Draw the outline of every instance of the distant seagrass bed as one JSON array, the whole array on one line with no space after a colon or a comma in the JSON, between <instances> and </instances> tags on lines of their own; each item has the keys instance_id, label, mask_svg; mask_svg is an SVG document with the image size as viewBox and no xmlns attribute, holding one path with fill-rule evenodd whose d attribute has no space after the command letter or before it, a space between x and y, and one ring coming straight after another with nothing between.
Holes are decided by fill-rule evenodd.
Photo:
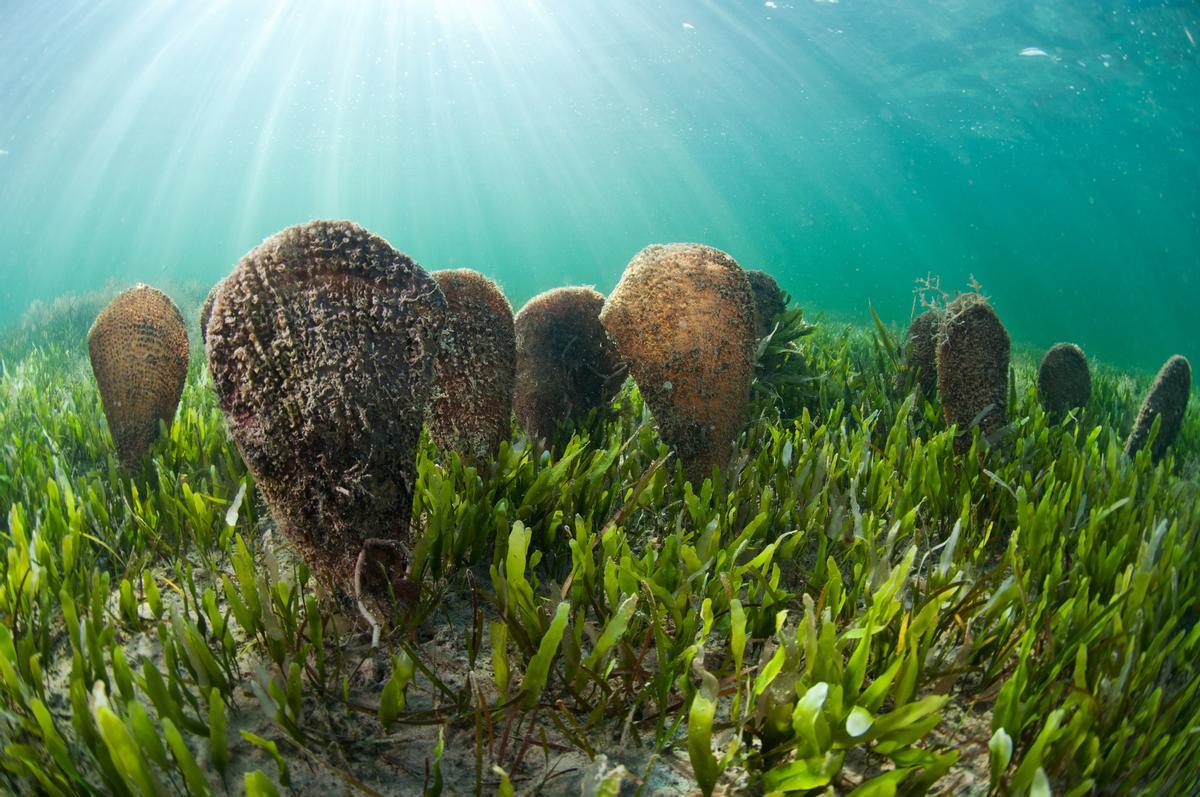
<instances>
[{"instance_id":1,"label":"distant seagrass bed","mask_svg":"<svg viewBox=\"0 0 1200 797\"><path fill-rule=\"evenodd\" d=\"M136 461L114 444L85 351L90 322L118 293L57 303L0 336L0 500L5 512L0 590L1 784L15 794L217 794L227 786L246 793L449 794L796 794L1181 793L1191 786L1200 740L1190 729L1200 714L1200 552L1200 416L1192 398L1173 446L1160 448L1163 420L1138 439L1139 406L1151 380L1091 362L1084 398L1073 352L1043 353L1018 344L1001 375L1004 421L988 426L994 400L965 422L966 436L950 429L938 391L963 389L925 377L922 366L959 335L995 341L994 313L957 315L987 303L924 292L937 320L902 335L867 314L863 326L821 322L793 305L774 305L754 353L748 407L726 460L689 480L632 378L564 427L529 412L568 418L567 406L525 401L499 439L485 426L429 428L414 442L410 540L370 555L406 567L404 581L338 582L341 565L286 537L228 433L198 341L204 288L172 289L193 347L179 406ZM547 374L555 345L579 345L559 331L513 379ZM555 303L517 320L510 346L527 347ZM512 313L472 277L446 275L490 311ZM458 418L470 380L439 399ZM568 314L601 306L567 293L558 302Z\"/></svg>"}]
</instances>

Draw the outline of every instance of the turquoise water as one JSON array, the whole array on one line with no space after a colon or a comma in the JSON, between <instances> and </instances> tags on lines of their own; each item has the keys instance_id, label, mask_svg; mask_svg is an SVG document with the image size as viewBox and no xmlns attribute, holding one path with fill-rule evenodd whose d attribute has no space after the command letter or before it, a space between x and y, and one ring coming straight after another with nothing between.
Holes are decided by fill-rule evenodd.
<instances>
[{"instance_id":1,"label":"turquoise water","mask_svg":"<svg viewBox=\"0 0 1200 797\"><path fill-rule=\"evenodd\" d=\"M602 2L531 0L216 2L80 2L3 0L0 17L0 318L14 320L30 302L119 282L214 282L265 235L313 217L347 217L381 234L427 268L474 267L499 279L516 307L541 289L578 282L611 289L631 255L649 242L696 240L727 250L745 266L771 270L800 302L834 316L866 321L868 299L890 321L908 319L914 279L932 272L951 290L978 278L1017 340L1040 346L1071 339L1110 363L1152 369L1175 351L1200 360L1200 159L1200 11L1193 2L1133 3L844 0L837 2Z\"/></svg>"}]
</instances>

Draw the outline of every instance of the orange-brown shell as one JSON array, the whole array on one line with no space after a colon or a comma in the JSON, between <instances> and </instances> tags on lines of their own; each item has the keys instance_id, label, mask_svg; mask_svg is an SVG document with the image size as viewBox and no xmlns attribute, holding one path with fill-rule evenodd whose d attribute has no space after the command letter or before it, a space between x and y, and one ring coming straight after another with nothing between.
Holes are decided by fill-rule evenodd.
<instances>
[{"instance_id":1,"label":"orange-brown shell","mask_svg":"<svg viewBox=\"0 0 1200 797\"><path fill-rule=\"evenodd\" d=\"M415 458L446 312L445 299L432 276L381 238L348 221L315 221L276 233L243 257L218 291L208 329L208 367L227 425L282 531L294 543L318 576L344 587L352 582L357 557L371 539L374 551L407 540L416 475Z\"/></svg>"},{"instance_id":2,"label":"orange-brown shell","mask_svg":"<svg viewBox=\"0 0 1200 797\"><path fill-rule=\"evenodd\" d=\"M1190 362L1182 356L1176 354L1164 364L1158 373L1141 406L1132 431L1125 445L1125 453L1132 456L1145 446L1156 417L1161 416L1160 428L1151 448L1151 459L1156 462L1162 459L1180 432L1189 397L1191 378Z\"/></svg>"},{"instance_id":3,"label":"orange-brown shell","mask_svg":"<svg viewBox=\"0 0 1200 797\"><path fill-rule=\"evenodd\" d=\"M158 435L160 421L170 424L175 414L186 379L189 353L186 329L182 315L173 301L161 291L145 285L138 285L119 294L99 313L88 334L89 355L120 464L128 472L134 472Z\"/></svg>"},{"instance_id":4,"label":"orange-brown shell","mask_svg":"<svg viewBox=\"0 0 1200 797\"><path fill-rule=\"evenodd\" d=\"M516 350L513 312L507 298L493 281L472 269L439 270L433 274L447 301L448 313L436 367L434 387L429 409L428 422L432 438L443 449L456 450L479 460L489 458L510 435L516 364Z\"/></svg>"},{"instance_id":5,"label":"orange-brown shell","mask_svg":"<svg viewBox=\"0 0 1200 797\"><path fill-rule=\"evenodd\" d=\"M601 312L601 320L626 362L654 417L661 437L679 456L689 479L696 483L728 462L733 441L744 424L753 372L753 359L756 344L753 297L746 274L730 256L713 248L696 244L649 245L633 258Z\"/></svg>"},{"instance_id":6,"label":"orange-brown shell","mask_svg":"<svg viewBox=\"0 0 1200 797\"><path fill-rule=\"evenodd\" d=\"M562 287L545 292L528 301L515 317L517 369L514 409L518 421L530 437L551 440L561 424L579 424L593 410L611 401L623 383L624 373L617 350L600 323L599 316L605 297L591 287Z\"/></svg>"},{"instance_id":7,"label":"orange-brown shell","mask_svg":"<svg viewBox=\"0 0 1200 797\"><path fill-rule=\"evenodd\" d=\"M949 304L943 320L937 353L938 390L947 424L957 425L959 433L955 441L956 450L961 453L969 448L971 440L970 427L975 421L986 436L1000 430L1007 422L1010 343L1008 334L993 308L978 294L964 294Z\"/></svg>"}]
</instances>

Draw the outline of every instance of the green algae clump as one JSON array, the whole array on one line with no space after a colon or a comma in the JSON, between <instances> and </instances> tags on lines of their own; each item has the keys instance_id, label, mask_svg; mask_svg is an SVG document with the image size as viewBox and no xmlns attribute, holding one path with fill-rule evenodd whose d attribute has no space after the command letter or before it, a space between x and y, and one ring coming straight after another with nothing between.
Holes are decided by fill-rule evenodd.
<instances>
[{"instance_id":1,"label":"green algae clump","mask_svg":"<svg viewBox=\"0 0 1200 797\"><path fill-rule=\"evenodd\" d=\"M516 364L516 344L512 309L505 296L493 281L472 269L439 270L433 274L447 301L448 313L436 367L433 392L429 408L428 421L432 439L443 449L459 451L480 461L492 456L510 435Z\"/></svg>"},{"instance_id":2,"label":"green algae clump","mask_svg":"<svg viewBox=\"0 0 1200 797\"><path fill-rule=\"evenodd\" d=\"M754 325L756 339L760 340L768 335L774 327L774 319L786 310L786 306L782 291L774 278L768 273L758 270L746 270L745 273L749 282L754 304Z\"/></svg>"},{"instance_id":3,"label":"green algae clump","mask_svg":"<svg viewBox=\"0 0 1200 797\"><path fill-rule=\"evenodd\" d=\"M284 535L294 544L320 579L339 587L359 583L365 554L372 579L361 591L385 596L403 575L416 475L415 459L446 314L446 301L433 278L415 262L363 228L347 221L314 221L274 234L242 258L217 294L208 330L207 349L209 372L229 429Z\"/></svg>"},{"instance_id":4,"label":"green algae clump","mask_svg":"<svg viewBox=\"0 0 1200 797\"><path fill-rule=\"evenodd\" d=\"M158 435L160 422L171 424L178 406L187 374L189 351L184 318L176 305L165 293L145 285L138 285L119 294L98 314L88 334L88 350L104 411L121 466L129 473L134 473Z\"/></svg>"},{"instance_id":5,"label":"green algae clump","mask_svg":"<svg viewBox=\"0 0 1200 797\"><path fill-rule=\"evenodd\" d=\"M1085 354L1077 345L1069 343L1059 343L1049 349L1040 363L1037 378L1037 393L1042 406L1051 418L1060 419L1069 411L1086 405L1091 395L1091 374Z\"/></svg>"},{"instance_id":6,"label":"green algae clump","mask_svg":"<svg viewBox=\"0 0 1200 797\"><path fill-rule=\"evenodd\" d=\"M1146 446L1155 418L1161 417L1160 427L1151 447L1151 457L1154 462L1160 461L1180 432L1189 396L1191 377L1190 363L1184 356L1174 355L1162 366L1142 403L1133 428L1124 448L1126 454L1132 456Z\"/></svg>"},{"instance_id":7,"label":"green algae clump","mask_svg":"<svg viewBox=\"0 0 1200 797\"><path fill-rule=\"evenodd\" d=\"M955 440L955 450L960 453L969 449L971 441L970 426L977 424L985 436L991 436L1005 426L1008 409L1008 376L1010 356L1010 339L999 317L983 297L975 293L967 293L958 297L947 306L939 337L936 360L939 392L946 423L957 426L959 433Z\"/></svg>"},{"instance_id":8,"label":"green algae clump","mask_svg":"<svg viewBox=\"0 0 1200 797\"><path fill-rule=\"evenodd\" d=\"M744 424L754 370L755 338L753 297L747 276L733 258L717 249L697 244L669 244L647 246L632 259L601 313L602 322L619 349L651 411L662 439L678 454L688 479L697 484L715 468L727 465L734 439Z\"/></svg>"},{"instance_id":9,"label":"green algae clump","mask_svg":"<svg viewBox=\"0 0 1200 797\"><path fill-rule=\"evenodd\" d=\"M553 439L562 424L580 424L590 412L612 401L624 380L624 371L616 348L601 324L599 317L605 297L591 287L562 287L545 292L529 300L515 317L517 369L514 409L518 421L530 437L545 440Z\"/></svg>"}]
</instances>

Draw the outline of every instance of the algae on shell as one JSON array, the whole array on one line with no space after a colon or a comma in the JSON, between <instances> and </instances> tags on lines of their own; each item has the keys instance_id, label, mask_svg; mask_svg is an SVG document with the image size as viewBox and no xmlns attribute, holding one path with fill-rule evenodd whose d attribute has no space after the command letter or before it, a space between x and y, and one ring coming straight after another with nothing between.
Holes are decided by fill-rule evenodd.
<instances>
[{"instance_id":1,"label":"algae on shell","mask_svg":"<svg viewBox=\"0 0 1200 797\"><path fill-rule=\"evenodd\" d=\"M729 461L733 441L744 424L754 370L755 338L753 297L747 275L731 256L709 246L679 243L646 247L632 259L601 312L601 320L620 351L652 413L661 437L680 457L687 477L696 484Z\"/></svg>"},{"instance_id":2,"label":"algae on shell","mask_svg":"<svg viewBox=\"0 0 1200 797\"><path fill-rule=\"evenodd\" d=\"M189 352L185 322L176 304L163 292L145 285L138 285L117 295L97 316L88 334L89 355L101 397L103 408L122 468L132 474L159 434L160 421L170 425L174 417L187 375Z\"/></svg>"},{"instance_id":3,"label":"algae on shell","mask_svg":"<svg viewBox=\"0 0 1200 797\"><path fill-rule=\"evenodd\" d=\"M1161 417L1160 428L1151 447L1151 459L1156 462L1161 460L1180 432L1190 392L1191 372L1189 361L1184 356L1174 355L1162 366L1142 403L1132 431L1124 447L1125 453L1131 457L1144 447L1148 441L1155 418Z\"/></svg>"},{"instance_id":4,"label":"algae on shell","mask_svg":"<svg viewBox=\"0 0 1200 797\"><path fill-rule=\"evenodd\" d=\"M205 298L201 306L199 316L199 327L202 347L206 345L207 337L207 332L216 298L226 280L222 279L212 286Z\"/></svg>"},{"instance_id":5,"label":"algae on shell","mask_svg":"<svg viewBox=\"0 0 1200 797\"><path fill-rule=\"evenodd\" d=\"M428 422L432 438L443 449L460 451L480 462L493 455L510 435L516 364L516 344L512 309L507 299L495 283L478 272L466 269L436 271L432 274L446 298L448 308L447 319L437 361L433 391L429 407Z\"/></svg>"},{"instance_id":6,"label":"algae on shell","mask_svg":"<svg viewBox=\"0 0 1200 797\"><path fill-rule=\"evenodd\" d=\"M518 421L530 437L551 440L562 424L579 424L591 412L612 400L623 384L625 373L617 350L601 323L599 317L605 297L591 287L562 287L534 296L517 314L515 320L517 368L514 408Z\"/></svg>"},{"instance_id":7,"label":"algae on shell","mask_svg":"<svg viewBox=\"0 0 1200 797\"><path fill-rule=\"evenodd\" d=\"M1010 355L1010 338L994 309L978 294L968 293L960 296L948 305L942 325L937 352L938 390L947 424L957 425L958 431L954 448L961 453L970 448L972 424L977 424L985 437L994 434L1006 425L1008 406L1008 382Z\"/></svg>"},{"instance_id":8,"label":"algae on shell","mask_svg":"<svg viewBox=\"0 0 1200 797\"><path fill-rule=\"evenodd\" d=\"M1077 345L1069 343L1059 343L1049 349L1040 363L1037 378L1037 392L1044 409L1053 419L1059 419L1069 411L1086 405L1091 396L1091 377L1086 355Z\"/></svg>"},{"instance_id":9,"label":"algae on shell","mask_svg":"<svg viewBox=\"0 0 1200 797\"><path fill-rule=\"evenodd\" d=\"M208 367L228 427L283 533L294 543L319 578L343 588L356 580L360 552L385 571L382 578L373 567L363 591L384 595L403 574L416 476L415 458L446 314L446 301L436 282L425 270L379 237L350 222L313 221L276 233L243 257L218 292L208 330Z\"/></svg>"},{"instance_id":10,"label":"algae on shell","mask_svg":"<svg viewBox=\"0 0 1200 797\"><path fill-rule=\"evenodd\" d=\"M783 293L775 279L768 273L758 270L745 270L754 301L754 323L756 339L760 340L773 330L774 319L786 309Z\"/></svg>"},{"instance_id":11,"label":"algae on shell","mask_svg":"<svg viewBox=\"0 0 1200 797\"><path fill-rule=\"evenodd\" d=\"M937 353L939 337L941 333L942 315L939 311L930 309L916 316L911 322L907 333L906 366L910 373L915 374L916 382L924 396L931 397L937 394Z\"/></svg>"}]
</instances>

